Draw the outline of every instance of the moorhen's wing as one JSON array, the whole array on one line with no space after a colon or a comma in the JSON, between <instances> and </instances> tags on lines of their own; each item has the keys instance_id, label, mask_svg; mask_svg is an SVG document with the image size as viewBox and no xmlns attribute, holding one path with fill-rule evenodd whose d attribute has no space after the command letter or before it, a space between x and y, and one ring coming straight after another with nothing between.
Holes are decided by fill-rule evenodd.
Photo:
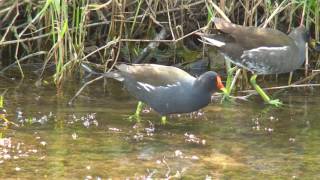
<instances>
[{"instance_id":1,"label":"moorhen's wing","mask_svg":"<svg viewBox=\"0 0 320 180\"><path fill-rule=\"evenodd\" d=\"M228 37L229 41L232 41L227 43L237 43L246 50L255 48L263 46L272 47L276 47L290 45L293 43L291 38L282 32L275 29L267 28L250 27L242 26L227 22L222 19L218 18L214 18L213 21L217 29L223 34Z\"/></svg>"},{"instance_id":2,"label":"moorhen's wing","mask_svg":"<svg viewBox=\"0 0 320 180\"><path fill-rule=\"evenodd\" d=\"M134 81L139 82L150 85L155 87L160 86L172 85L178 82L182 83L187 82L192 82L195 78L186 72L178 68L170 66L166 66L153 64L135 64L131 65L121 64L117 66L117 68L125 77Z\"/></svg>"}]
</instances>

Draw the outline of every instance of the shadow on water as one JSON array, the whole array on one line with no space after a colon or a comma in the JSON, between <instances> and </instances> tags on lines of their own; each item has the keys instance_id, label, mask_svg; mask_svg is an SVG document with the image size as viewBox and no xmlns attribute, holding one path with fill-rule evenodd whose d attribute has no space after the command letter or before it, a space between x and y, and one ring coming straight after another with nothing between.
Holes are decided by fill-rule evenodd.
<instances>
[{"instance_id":1,"label":"shadow on water","mask_svg":"<svg viewBox=\"0 0 320 180\"><path fill-rule=\"evenodd\" d=\"M174 116L168 119L168 124L164 126L160 125L160 116L153 112L143 114L143 121L139 124L126 120L126 116L134 112L136 101L122 90L120 84L110 82L105 90L100 81L86 89L79 97L72 107L66 106L67 102L79 87L76 83L70 83L70 87L58 97L54 88L48 85L37 89L31 82L24 82L17 88L11 87L5 96L5 107L8 113L8 119L17 123L21 126L3 130L3 137L0 141L0 178L42 178L47 177L51 179L59 178L96 179L137 177L142 179L148 177L158 178L177 177L200 179L224 179L241 177L245 179L278 178L282 179L319 177L320 161L320 124L319 117L320 95L318 91L304 93L304 90L291 90L282 94L281 98L287 105L279 109L270 108L262 104L260 99L254 102L241 102L227 105L217 104L211 104L200 113L178 117ZM9 83L2 83L0 88L10 87Z\"/></svg>"}]
</instances>

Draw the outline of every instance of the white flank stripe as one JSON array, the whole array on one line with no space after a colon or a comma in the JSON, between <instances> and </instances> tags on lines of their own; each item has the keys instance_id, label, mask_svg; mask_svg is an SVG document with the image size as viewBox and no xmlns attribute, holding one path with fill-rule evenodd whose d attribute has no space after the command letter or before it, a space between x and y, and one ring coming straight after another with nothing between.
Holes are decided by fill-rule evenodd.
<instances>
[{"instance_id":1,"label":"white flank stripe","mask_svg":"<svg viewBox=\"0 0 320 180\"><path fill-rule=\"evenodd\" d=\"M201 37L206 41L206 43L217 47L221 47L225 45L226 45L226 43L213 39L205 37Z\"/></svg>"},{"instance_id":2,"label":"white flank stripe","mask_svg":"<svg viewBox=\"0 0 320 180\"><path fill-rule=\"evenodd\" d=\"M282 46L280 47L261 47L249 50L247 51L260 51L264 50L271 51L284 51L288 49L290 47L286 46Z\"/></svg>"},{"instance_id":3,"label":"white flank stripe","mask_svg":"<svg viewBox=\"0 0 320 180\"><path fill-rule=\"evenodd\" d=\"M150 92L151 90L155 90L157 88L164 88L166 89L179 86L182 84L179 82L177 82L173 84L167 84L164 86L158 86L156 87L152 85L145 83L141 82L137 82L137 84L140 86L137 86L137 89L141 89L141 87L147 91Z\"/></svg>"},{"instance_id":4,"label":"white flank stripe","mask_svg":"<svg viewBox=\"0 0 320 180\"><path fill-rule=\"evenodd\" d=\"M155 89L155 87L149 84L140 82L137 82L139 85L143 87L146 91L150 92L150 91Z\"/></svg>"},{"instance_id":5,"label":"white flank stripe","mask_svg":"<svg viewBox=\"0 0 320 180\"><path fill-rule=\"evenodd\" d=\"M266 52L271 51L268 53L275 54L277 52L281 51L285 51L290 47L286 46L282 46L280 47L261 47L248 50L244 51L242 55L241 54L241 58L249 57L250 58L254 58L254 56L257 56L257 53L262 52Z\"/></svg>"},{"instance_id":6,"label":"white flank stripe","mask_svg":"<svg viewBox=\"0 0 320 180\"><path fill-rule=\"evenodd\" d=\"M168 88L173 87L180 86L180 82L179 82L172 84L168 84L165 86L161 86L159 87Z\"/></svg>"}]
</instances>

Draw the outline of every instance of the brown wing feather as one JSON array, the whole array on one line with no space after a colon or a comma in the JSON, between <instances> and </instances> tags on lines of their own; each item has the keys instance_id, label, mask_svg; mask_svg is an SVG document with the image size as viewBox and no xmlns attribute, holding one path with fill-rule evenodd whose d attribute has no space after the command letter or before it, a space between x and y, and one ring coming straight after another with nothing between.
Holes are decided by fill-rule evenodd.
<instances>
[{"instance_id":1,"label":"brown wing feather","mask_svg":"<svg viewBox=\"0 0 320 180\"><path fill-rule=\"evenodd\" d=\"M161 86L169 84L173 84L179 81L180 82L184 82L195 78L186 72L178 68L170 66L166 66L153 64L136 64L130 65L122 64L117 66L117 68L123 75L133 79L134 80L145 83L155 86Z\"/></svg>"},{"instance_id":2,"label":"brown wing feather","mask_svg":"<svg viewBox=\"0 0 320 180\"><path fill-rule=\"evenodd\" d=\"M234 43L239 43L245 49L250 49L263 46L268 46L266 47L275 46L280 46L291 45L292 41L292 39L285 34L278 30L269 28L247 27L242 26L227 22L222 19L218 18L214 18L213 21L214 22L217 29L226 34L233 37L235 41Z\"/></svg>"}]
</instances>

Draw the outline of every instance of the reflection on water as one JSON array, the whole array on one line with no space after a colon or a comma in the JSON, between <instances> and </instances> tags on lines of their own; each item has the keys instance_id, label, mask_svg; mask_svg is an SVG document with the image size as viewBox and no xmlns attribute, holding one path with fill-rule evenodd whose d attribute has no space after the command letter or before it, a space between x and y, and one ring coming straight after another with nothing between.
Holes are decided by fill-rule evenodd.
<instances>
[{"instance_id":1,"label":"reflection on water","mask_svg":"<svg viewBox=\"0 0 320 180\"><path fill-rule=\"evenodd\" d=\"M52 179L59 178L95 179L118 178L155 178L178 177L200 179L220 179L239 178L248 179L275 178L286 179L299 178L303 179L319 177L320 161L320 124L319 117L320 95L318 91L304 93L304 90L292 90L283 93L281 98L287 105L279 109L271 108L262 104L258 97L256 101L244 102L239 102L232 104L212 104L191 118L187 116L174 116L169 118L166 126L160 125L160 116L153 112L143 114L141 124L131 122L125 118L134 111L136 101L128 96L121 88L119 84L109 83L106 89L98 82L85 90L72 107L66 106L67 102L79 87L72 85L58 95L52 86L37 88L30 82L21 83L18 88L12 86L8 83L2 83L0 88L11 87L5 96L5 107L8 113L8 119L17 123L19 127L11 127L7 130L2 129L3 137L0 141L0 178L48 178Z\"/></svg>"}]
</instances>

